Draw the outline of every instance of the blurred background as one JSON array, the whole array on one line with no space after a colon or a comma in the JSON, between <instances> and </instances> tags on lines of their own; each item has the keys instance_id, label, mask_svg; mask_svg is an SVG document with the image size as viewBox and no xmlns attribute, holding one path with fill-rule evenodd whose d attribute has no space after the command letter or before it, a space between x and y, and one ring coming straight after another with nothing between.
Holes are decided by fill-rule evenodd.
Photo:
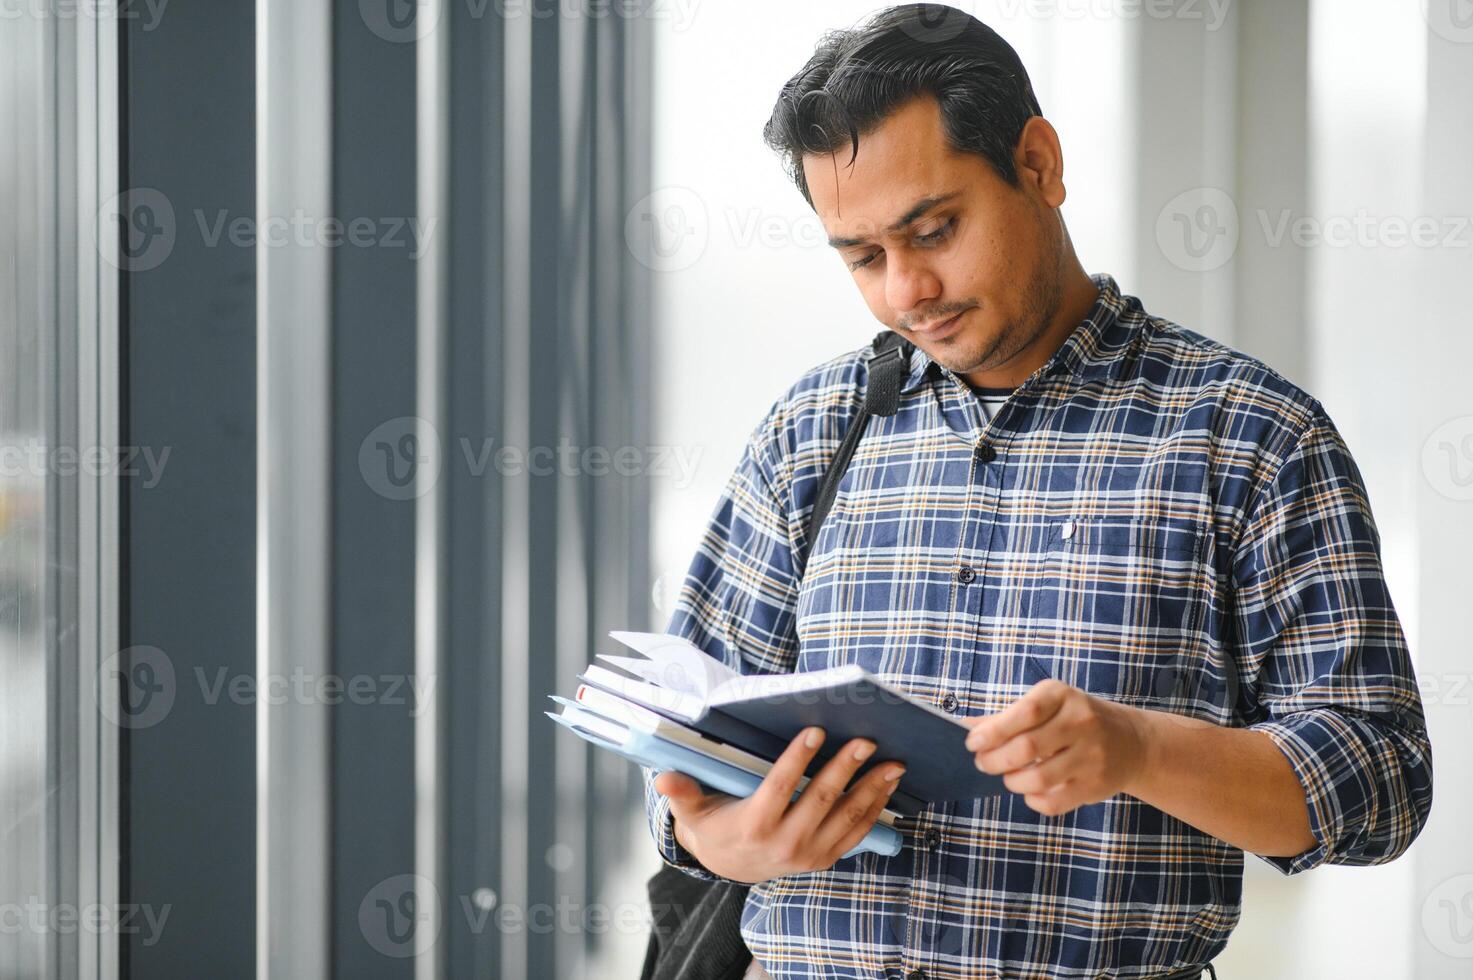
<instances>
[{"instance_id":1,"label":"blurred background","mask_svg":"<svg viewBox=\"0 0 1473 980\"><path fill-rule=\"evenodd\" d=\"M853 24L878 5L830 0L258 0L254 2L0 0L0 881L0 977L637 977L649 929L644 882L659 864L639 806L638 769L593 753L540 715L617 629L661 629L705 521L761 414L807 368L868 342L878 328L760 134L777 93L825 30ZM1473 5L1463 0L993 0L961 4L1016 46L1065 148L1068 226L1087 272L1109 272L1150 310L1257 355L1323 400L1361 464L1378 520L1393 595L1411 642L1435 748L1433 817L1411 851L1390 865L1287 876L1249 857L1241 924L1216 966L1221 977L1473 977L1473 620L1473 317Z\"/></svg>"}]
</instances>

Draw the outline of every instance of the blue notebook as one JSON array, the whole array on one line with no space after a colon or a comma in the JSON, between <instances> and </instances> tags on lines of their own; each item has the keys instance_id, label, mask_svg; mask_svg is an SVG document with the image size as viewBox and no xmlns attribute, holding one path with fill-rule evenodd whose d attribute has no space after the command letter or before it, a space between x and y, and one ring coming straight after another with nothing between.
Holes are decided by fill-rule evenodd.
<instances>
[{"instance_id":1,"label":"blue notebook","mask_svg":"<svg viewBox=\"0 0 1473 980\"><path fill-rule=\"evenodd\" d=\"M699 732L773 760L804 727L817 724L828 734L809 770L827 761L851 738L864 737L876 742L877 752L858 772L895 759L907 765L900 788L890 800L890 809L911 815L927 804L968 800L1008 793L1001 776L980 772L964 740L969 728L955 717L892 688L858 665L845 665L814 672L751 675L737 673L682 638L665 634L614 631L610 635L643 654L642 658L599 655L599 659L635 676L630 677L596 664L586 668L582 680L687 724Z\"/></svg>"},{"instance_id":2,"label":"blue notebook","mask_svg":"<svg viewBox=\"0 0 1473 980\"><path fill-rule=\"evenodd\" d=\"M621 725L562 699L558 699L562 705L562 713L544 712L554 721L596 745L614 752L638 764L658 770L674 770L690 776L712 789L738 797L750 796L761 782L761 777L687 747L663 739L656 735ZM899 853L902 843L901 833L892 827L876 823L859 843L842 856L847 857L865 851L891 856Z\"/></svg>"}]
</instances>

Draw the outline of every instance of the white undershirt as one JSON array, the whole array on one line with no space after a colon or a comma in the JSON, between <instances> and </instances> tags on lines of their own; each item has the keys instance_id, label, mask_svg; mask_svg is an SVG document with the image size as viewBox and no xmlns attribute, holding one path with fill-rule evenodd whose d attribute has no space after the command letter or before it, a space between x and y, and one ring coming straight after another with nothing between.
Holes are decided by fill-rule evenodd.
<instances>
[{"instance_id":1,"label":"white undershirt","mask_svg":"<svg viewBox=\"0 0 1473 980\"><path fill-rule=\"evenodd\" d=\"M990 423L996 412L1011 396L1011 391L1003 392L990 389L984 391L977 391L976 395L982 407L985 419Z\"/></svg>"}]
</instances>

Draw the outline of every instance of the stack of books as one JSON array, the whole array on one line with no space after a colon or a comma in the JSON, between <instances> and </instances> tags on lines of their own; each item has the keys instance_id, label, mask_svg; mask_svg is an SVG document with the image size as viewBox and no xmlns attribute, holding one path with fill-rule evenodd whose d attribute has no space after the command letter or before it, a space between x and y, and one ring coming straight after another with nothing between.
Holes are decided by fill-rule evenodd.
<instances>
[{"instance_id":1,"label":"stack of books","mask_svg":"<svg viewBox=\"0 0 1473 980\"><path fill-rule=\"evenodd\" d=\"M797 791L850 739L862 736L875 742L878 751L857 770L855 778L882 762L897 760L907 765L899 786L867 836L844 856L866 851L894 856L904 843L896 822L929 804L1005 793L1001 777L979 771L964 743L969 728L957 718L894 689L858 665L844 665L819 671L778 674L740 674L678 636L613 630L610 635L638 653L639 657L601 655L581 673L573 698L551 696L561 709L548 717L588 741L651 769L681 771L713 790L741 797L751 795L794 736L812 724L827 733Z\"/></svg>"}]
</instances>

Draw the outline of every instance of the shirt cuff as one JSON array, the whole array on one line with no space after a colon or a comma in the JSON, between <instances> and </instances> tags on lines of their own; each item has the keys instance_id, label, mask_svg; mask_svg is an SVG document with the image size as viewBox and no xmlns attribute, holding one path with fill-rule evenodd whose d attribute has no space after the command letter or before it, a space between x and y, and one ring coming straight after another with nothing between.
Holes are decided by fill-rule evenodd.
<instances>
[{"instance_id":1,"label":"shirt cuff","mask_svg":"<svg viewBox=\"0 0 1473 980\"><path fill-rule=\"evenodd\" d=\"M644 778L646 809L658 853L665 863L694 877L712 881L733 881L708 870L685 848L679 843L674 832L674 818L670 811L670 800L653 789L654 778L662 771L641 766Z\"/></svg>"},{"instance_id":2,"label":"shirt cuff","mask_svg":"<svg viewBox=\"0 0 1473 980\"><path fill-rule=\"evenodd\" d=\"M1248 726L1248 730L1263 732L1271 738L1290 763L1304 791L1311 833L1316 845L1294 856L1256 855L1287 876L1312 869L1330 860L1336 843L1341 837L1345 807L1336 794L1343 791L1340 784L1345 778L1341 766L1356 764L1347 755L1344 732L1335 730L1314 710L1272 722L1261 722Z\"/></svg>"}]
</instances>

